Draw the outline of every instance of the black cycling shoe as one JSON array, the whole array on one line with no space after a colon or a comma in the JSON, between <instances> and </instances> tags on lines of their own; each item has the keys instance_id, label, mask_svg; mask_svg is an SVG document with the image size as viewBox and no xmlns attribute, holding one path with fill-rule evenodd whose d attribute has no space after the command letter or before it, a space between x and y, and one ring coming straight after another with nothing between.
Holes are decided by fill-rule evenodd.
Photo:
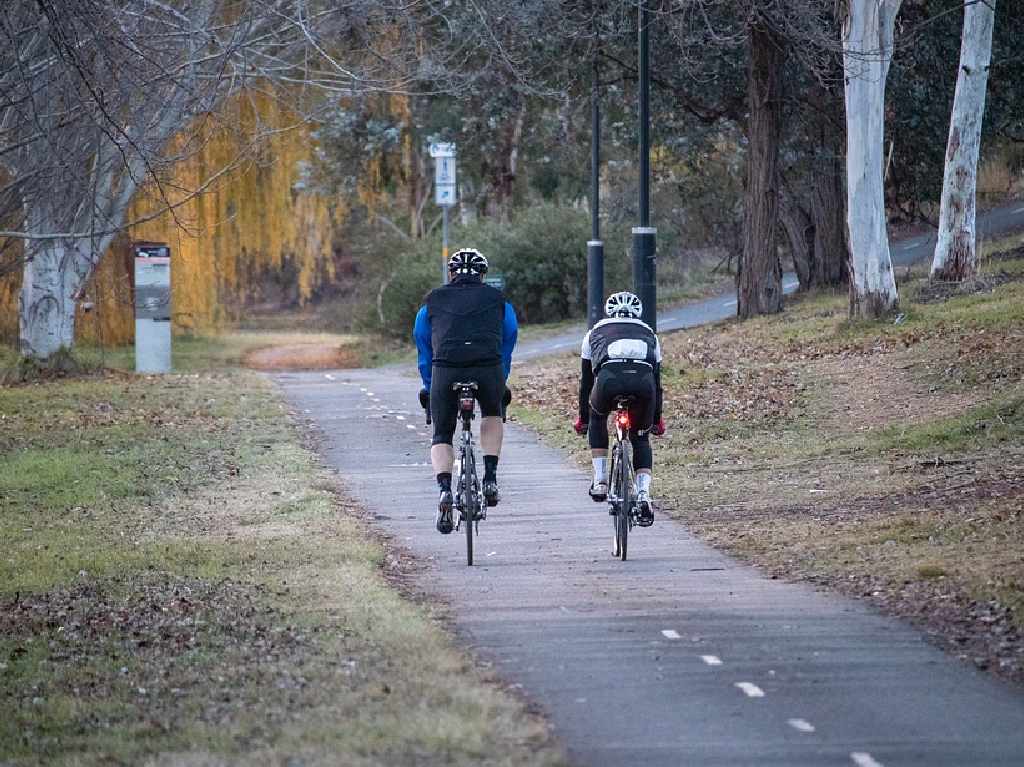
<instances>
[{"instance_id":1,"label":"black cycling shoe","mask_svg":"<svg viewBox=\"0 0 1024 767\"><path fill-rule=\"evenodd\" d=\"M653 526L654 518L653 508L649 497L646 492L641 492L638 496L636 504L637 514L637 524L642 527Z\"/></svg>"},{"instance_id":2,"label":"black cycling shoe","mask_svg":"<svg viewBox=\"0 0 1024 767\"><path fill-rule=\"evenodd\" d=\"M497 505L500 499L498 487L496 480L485 480L483 484L483 493L488 507L492 507Z\"/></svg>"},{"instance_id":3,"label":"black cycling shoe","mask_svg":"<svg viewBox=\"0 0 1024 767\"><path fill-rule=\"evenodd\" d=\"M453 496L450 490L442 490L440 494L438 510L436 515L435 522L436 529L443 534L450 534L454 529L452 512L453 504Z\"/></svg>"}]
</instances>

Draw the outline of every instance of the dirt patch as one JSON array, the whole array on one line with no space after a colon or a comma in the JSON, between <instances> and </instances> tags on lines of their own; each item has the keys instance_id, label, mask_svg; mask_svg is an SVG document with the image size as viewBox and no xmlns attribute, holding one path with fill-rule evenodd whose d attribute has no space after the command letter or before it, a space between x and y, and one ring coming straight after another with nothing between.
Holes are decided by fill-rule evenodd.
<instances>
[{"instance_id":1,"label":"dirt patch","mask_svg":"<svg viewBox=\"0 0 1024 767\"><path fill-rule=\"evenodd\" d=\"M297 344L294 345L265 347L253 350L243 356L243 366L258 370L317 370L354 368L360 365L359 353L343 346L319 344Z\"/></svg>"},{"instance_id":2,"label":"dirt patch","mask_svg":"<svg viewBox=\"0 0 1024 767\"><path fill-rule=\"evenodd\" d=\"M225 579L215 582L154 572L138 579L128 591L121 582L83 578L82 584L41 594L17 597L0 606L0 635L8 639L6 662L18 669L22 657L45 653L46 674L32 674L9 701L11 712L28 712L48 706L62 725L57 732L27 717L20 724L22 741L37 753L59 754L68 737L82 729L134 726L157 738L175 734L199 721L206 727L232 719L259 702L253 683L271 677L273 687L282 691L300 690L303 685L298 670L313 649L310 641L266 604L262 585L242 584ZM82 716L65 719L64 707L71 699ZM269 708L263 709L272 720L289 712ZM124 701L120 706L103 706L111 700Z\"/></svg>"},{"instance_id":3,"label":"dirt patch","mask_svg":"<svg viewBox=\"0 0 1024 767\"><path fill-rule=\"evenodd\" d=\"M1001 271L993 274L979 275L975 279L962 282L945 282L937 281L929 283L920 287L915 296L915 302L922 304L943 302L955 297L991 293L996 288L1007 283L1024 279L1021 274L1011 274L1005 271Z\"/></svg>"},{"instance_id":4,"label":"dirt patch","mask_svg":"<svg viewBox=\"0 0 1024 767\"><path fill-rule=\"evenodd\" d=\"M823 358L807 365L805 378L816 382L819 392L811 411L819 429L835 433L860 432L891 426L914 424L958 414L986 399L986 392L974 390L951 393L943 397L932 397L928 382L919 380L911 374L918 364L924 365L931 357L924 354L912 356L912 352L897 352L882 365L877 357Z\"/></svg>"}]
</instances>

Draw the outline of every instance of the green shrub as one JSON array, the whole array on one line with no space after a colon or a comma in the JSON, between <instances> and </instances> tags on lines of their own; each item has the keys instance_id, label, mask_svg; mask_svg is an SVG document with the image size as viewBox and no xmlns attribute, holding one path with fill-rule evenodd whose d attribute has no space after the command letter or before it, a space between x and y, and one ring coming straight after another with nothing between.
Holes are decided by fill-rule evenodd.
<instances>
[{"instance_id":1,"label":"green shrub","mask_svg":"<svg viewBox=\"0 0 1024 767\"><path fill-rule=\"evenodd\" d=\"M586 244L589 237L589 218L586 210L542 204L523 211L509 225L489 220L481 220L465 227L453 226L450 237L450 251L462 247L475 247L488 257L492 274L501 273L505 278L505 292L522 323L543 323L585 316L587 275ZM377 326L394 335L408 335L425 294L440 282L441 239L437 235L412 243L406 243L377 305L374 297L366 312ZM627 288L627 262L624 254L608 252L606 256L605 283L608 291Z\"/></svg>"}]
</instances>

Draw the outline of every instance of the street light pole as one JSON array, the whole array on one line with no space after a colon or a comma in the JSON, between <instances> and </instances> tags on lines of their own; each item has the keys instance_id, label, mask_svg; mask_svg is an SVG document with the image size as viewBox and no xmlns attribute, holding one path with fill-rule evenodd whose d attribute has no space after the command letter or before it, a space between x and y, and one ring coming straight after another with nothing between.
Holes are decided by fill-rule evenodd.
<instances>
[{"instance_id":1,"label":"street light pole","mask_svg":"<svg viewBox=\"0 0 1024 767\"><path fill-rule=\"evenodd\" d=\"M656 229L650 225L650 176L649 53L648 33L649 15L645 3L641 2L638 10L639 128L639 226L633 228L633 272L634 288L643 303L643 319L655 332L657 328L656 261Z\"/></svg>"},{"instance_id":2,"label":"street light pole","mask_svg":"<svg viewBox=\"0 0 1024 767\"><path fill-rule=\"evenodd\" d=\"M592 327L603 317L604 285L604 252L600 232L600 206L599 202L600 184L600 135L599 68L596 52L592 64L592 94L591 175L591 238L587 244L588 294L588 326Z\"/></svg>"}]
</instances>

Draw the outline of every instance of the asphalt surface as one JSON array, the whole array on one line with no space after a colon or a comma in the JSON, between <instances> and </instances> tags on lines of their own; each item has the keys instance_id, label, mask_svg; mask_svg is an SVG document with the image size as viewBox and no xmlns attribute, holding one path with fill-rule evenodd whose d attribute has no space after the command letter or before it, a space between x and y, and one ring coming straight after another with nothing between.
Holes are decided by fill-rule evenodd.
<instances>
[{"instance_id":1,"label":"asphalt surface","mask_svg":"<svg viewBox=\"0 0 1024 767\"><path fill-rule=\"evenodd\" d=\"M734 295L718 296L660 312L658 319L658 332L688 328L733 317L736 313L737 301ZM1007 232L1018 230L1024 225L1024 202L1018 201L978 214L977 227L979 240L988 239ZM560 333L520 344L516 351L515 359L522 360L569 350L579 345L585 326L581 324ZM903 267L922 262L931 262L937 237L933 231L929 233L892 241L891 256L894 266ZM783 288L785 295L793 292L800 286L794 272L783 275Z\"/></svg>"},{"instance_id":2,"label":"asphalt surface","mask_svg":"<svg viewBox=\"0 0 1024 767\"><path fill-rule=\"evenodd\" d=\"M770 580L695 540L682 525L663 518L630 537L630 560L624 563L610 557L612 526L604 507L588 500L586 474L523 429L509 426L500 471L503 499L482 525L476 548L477 567L466 567L463 535L440 536L432 527L436 492L427 456L429 436L416 402L418 383L410 371L394 369L276 374L291 405L321 432L323 455L376 524L426 563L420 585L449 604L463 644L543 708L574 763L581 765L741 765L894 767L898 765L1016 767L1024 764L1024 695L944 655L903 624L872 613L865 605L818 593L806 586Z\"/></svg>"},{"instance_id":3,"label":"asphalt surface","mask_svg":"<svg viewBox=\"0 0 1024 767\"><path fill-rule=\"evenodd\" d=\"M589 501L586 474L523 429L508 425L500 472L503 501L480 527L474 568L466 567L463 535L438 535L433 526L436 493L428 457L429 433L415 399L419 383L410 369L369 370L275 374L292 407L321 433L323 455L378 527L426 563L420 586L451 606L456 628L466 647L543 708L574 763L595 766L694 766L1019 767L1024 764L1024 694L941 653L905 624L875 614L866 605L815 591L806 585L771 580L700 543L679 523L660 517L653 528L634 530L626 564L611 557L612 524L604 506ZM661 314L659 331L693 326L735 315L735 299L720 296ZM517 361L576 347L582 328L520 345ZM1020 227L1024 204L992 210L979 221L979 233L988 237ZM931 257L934 234L893 243L893 262L899 267ZM785 275L787 293L797 287L794 275Z\"/></svg>"}]
</instances>

